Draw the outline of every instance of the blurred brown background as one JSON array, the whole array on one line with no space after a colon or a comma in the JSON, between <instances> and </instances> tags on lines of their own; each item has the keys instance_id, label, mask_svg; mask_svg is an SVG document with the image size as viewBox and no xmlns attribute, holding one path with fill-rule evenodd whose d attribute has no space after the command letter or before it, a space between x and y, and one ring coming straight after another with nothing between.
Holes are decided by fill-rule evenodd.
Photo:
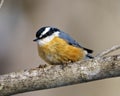
<instances>
[{"instance_id":1,"label":"blurred brown background","mask_svg":"<svg viewBox=\"0 0 120 96\"><path fill-rule=\"evenodd\" d=\"M79 42L84 46L90 48L94 50L94 55L95 55L103 50L112 46L120 43L120 0L5 0L3 5L1 9L0 10L0 74L4 74L10 72L17 71L30 68L33 68L37 66L41 63L46 63L40 59L37 53L37 44L32 41L35 37L35 33L40 27L48 25L57 27L64 31L68 33ZM31 92L15 95L13 96L70 96L120 96L120 79L118 78L112 78L114 79L109 79L92 82L65 87L44 90Z\"/></svg>"}]
</instances>

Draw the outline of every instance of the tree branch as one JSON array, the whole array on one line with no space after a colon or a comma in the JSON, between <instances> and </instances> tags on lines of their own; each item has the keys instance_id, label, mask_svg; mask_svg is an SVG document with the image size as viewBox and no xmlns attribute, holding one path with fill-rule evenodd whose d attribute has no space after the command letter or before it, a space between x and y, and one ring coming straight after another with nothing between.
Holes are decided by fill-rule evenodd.
<instances>
[{"instance_id":1,"label":"tree branch","mask_svg":"<svg viewBox=\"0 0 120 96\"><path fill-rule=\"evenodd\" d=\"M4 0L1 0L0 3L0 8L1 8L4 2Z\"/></svg>"},{"instance_id":2,"label":"tree branch","mask_svg":"<svg viewBox=\"0 0 120 96\"><path fill-rule=\"evenodd\" d=\"M23 92L31 91L36 90L40 90L45 89L58 87L75 84L80 83L88 82L90 81L99 80L104 78L108 78L120 76L120 55L109 56L103 57L106 54L110 52L114 49L117 50L120 46L116 46L118 47L113 47L105 52L103 52L98 56L93 59L85 60L86 61L81 61L74 63L73 63L66 65L61 65L49 66L45 68L38 68L16 72L10 73L5 75L1 75L0 78L0 96L7 96Z\"/></svg>"},{"instance_id":3,"label":"tree branch","mask_svg":"<svg viewBox=\"0 0 120 96\"><path fill-rule=\"evenodd\" d=\"M116 49L120 49L120 45L116 45L116 46L111 47L113 48L107 49L101 53L99 53L96 57L98 58L103 57L108 54L112 52L118 50Z\"/></svg>"}]
</instances>

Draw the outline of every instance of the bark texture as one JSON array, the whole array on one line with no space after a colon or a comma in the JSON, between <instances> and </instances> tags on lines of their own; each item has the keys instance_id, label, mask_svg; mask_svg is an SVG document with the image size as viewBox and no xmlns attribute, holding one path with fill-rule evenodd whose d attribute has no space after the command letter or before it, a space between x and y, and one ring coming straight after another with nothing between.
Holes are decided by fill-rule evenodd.
<instances>
[{"instance_id":1,"label":"bark texture","mask_svg":"<svg viewBox=\"0 0 120 96\"><path fill-rule=\"evenodd\" d=\"M66 65L58 65L48 66L45 68L36 68L22 71L18 72L15 72L3 75L0 75L0 96L7 96L19 93L36 90L40 90L45 89L58 87L75 84L80 83L88 82L90 81L99 80L104 78L108 78L120 76L120 55L107 56L103 56L105 55L111 51L112 51L118 48L119 46L115 47L113 47L109 50L110 51L106 50L107 53L104 52L97 56L93 59L86 60Z\"/></svg>"}]
</instances>

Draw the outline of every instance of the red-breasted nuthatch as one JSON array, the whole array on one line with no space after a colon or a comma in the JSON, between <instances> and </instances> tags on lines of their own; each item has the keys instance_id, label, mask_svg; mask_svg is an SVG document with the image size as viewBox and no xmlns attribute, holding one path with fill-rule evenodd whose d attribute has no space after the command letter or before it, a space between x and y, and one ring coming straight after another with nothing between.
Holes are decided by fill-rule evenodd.
<instances>
[{"instance_id":1,"label":"red-breasted nuthatch","mask_svg":"<svg viewBox=\"0 0 120 96\"><path fill-rule=\"evenodd\" d=\"M83 47L71 37L66 33L58 29L53 27L47 26L48 27L43 27L37 31L36 35L36 39L33 41L36 41L38 44L38 50L40 57L50 64L54 65L55 64L66 64L71 62L75 62L86 58L91 58L93 57L89 54L93 52L91 49L88 49Z\"/></svg>"}]
</instances>

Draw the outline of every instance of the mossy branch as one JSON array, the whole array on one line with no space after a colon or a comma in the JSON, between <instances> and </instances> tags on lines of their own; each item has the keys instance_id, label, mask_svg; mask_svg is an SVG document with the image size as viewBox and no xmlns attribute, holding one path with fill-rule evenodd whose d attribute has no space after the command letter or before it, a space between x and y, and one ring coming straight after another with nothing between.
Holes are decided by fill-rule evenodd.
<instances>
[{"instance_id":1,"label":"mossy branch","mask_svg":"<svg viewBox=\"0 0 120 96\"><path fill-rule=\"evenodd\" d=\"M15 72L4 75L0 75L0 96L7 96L19 93L21 93L29 91L40 90L45 89L58 87L75 84L88 82L91 81L100 80L106 78L116 77L120 76L120 55L106 56L105 55L111 52L120 48L120 45L116 46L115 46L107 50L98 55L93 59L86 60L66 65L58 65L48 66L45 68L36 68L28 70L24 70L19 72Z\"/></svg>"}]
</instances>

